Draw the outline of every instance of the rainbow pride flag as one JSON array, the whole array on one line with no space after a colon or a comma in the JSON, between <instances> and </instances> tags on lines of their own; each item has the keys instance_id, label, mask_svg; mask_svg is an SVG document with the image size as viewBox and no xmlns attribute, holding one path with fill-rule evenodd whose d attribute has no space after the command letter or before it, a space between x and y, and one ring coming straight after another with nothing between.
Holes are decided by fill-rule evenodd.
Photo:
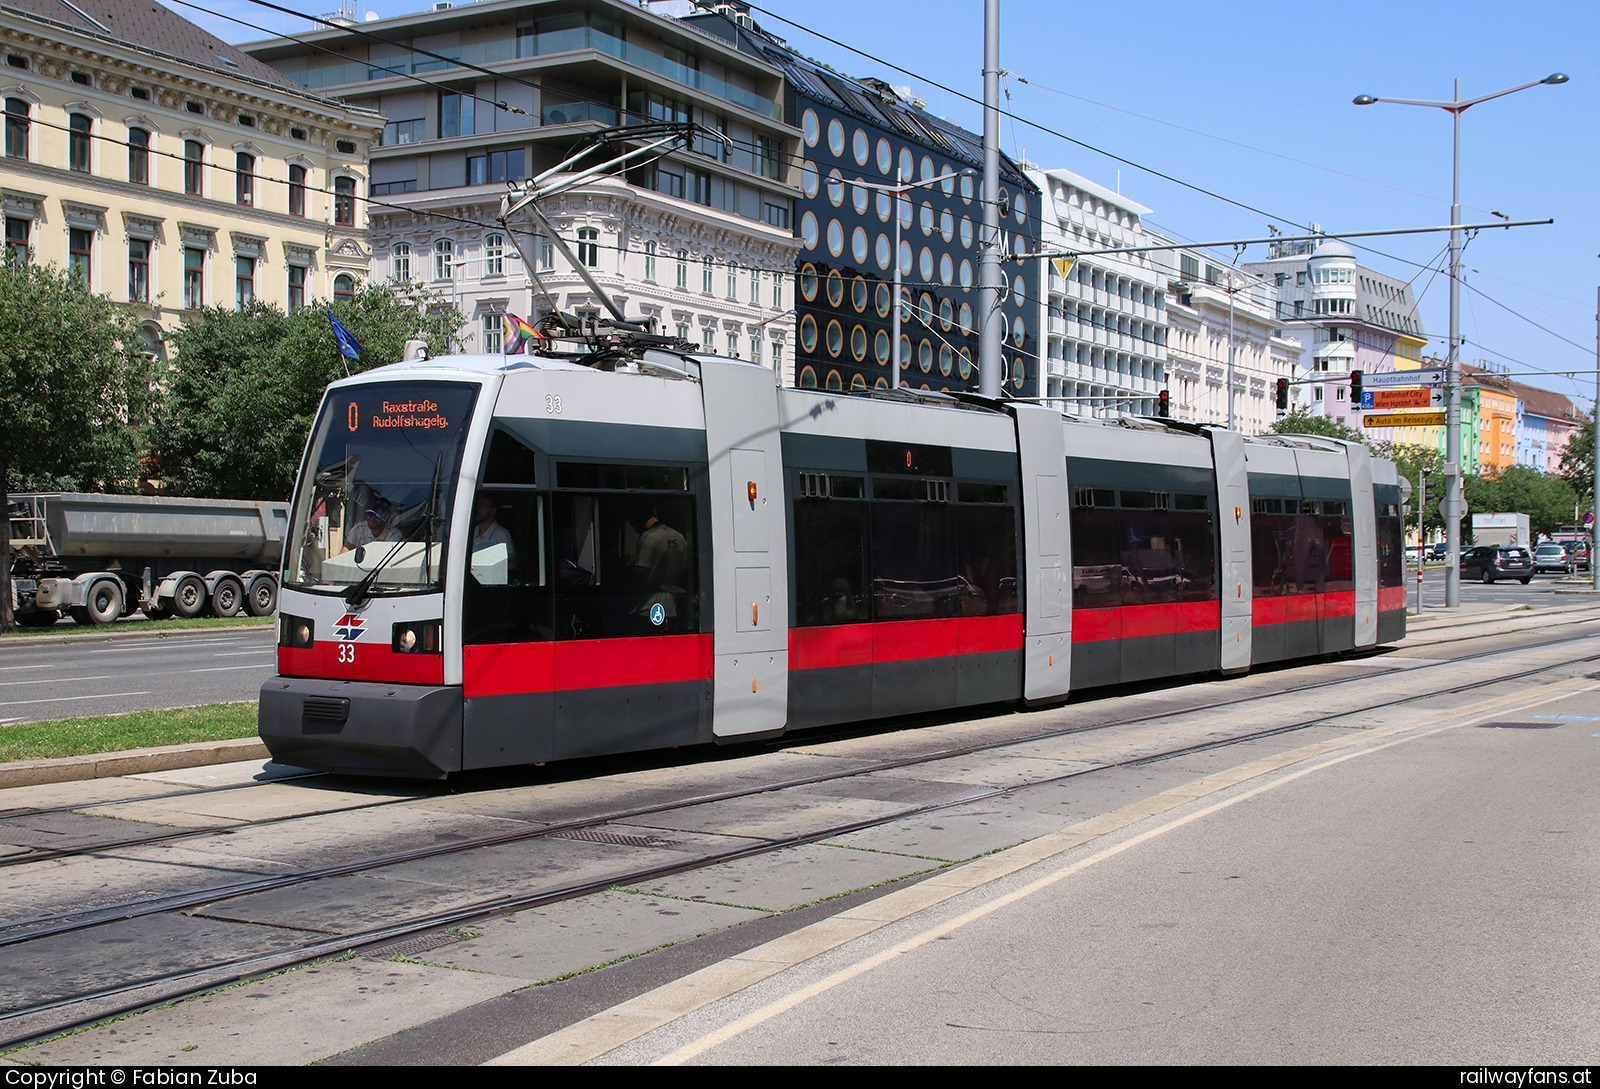
<instances>
[{"instance_id":1,"label":"rainbow pride flag","mask_svg":"<svg viewBox=\"0 0 1600 1089\"><path fill-rule=\"evenodd\" d=\"M502 315L505 332L503 354L524 354L530 342L536 344L543 342L545 338L533 327L523 319L507 312Z\"/></svg>"}]
</instances>

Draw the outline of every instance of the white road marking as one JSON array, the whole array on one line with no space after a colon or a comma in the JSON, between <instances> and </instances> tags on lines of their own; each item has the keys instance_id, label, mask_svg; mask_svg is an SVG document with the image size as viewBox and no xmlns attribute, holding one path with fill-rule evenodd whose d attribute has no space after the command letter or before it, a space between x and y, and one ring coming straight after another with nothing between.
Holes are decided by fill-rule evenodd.
<instances>
[{"instance_id":1,"label":"white road marking","mask_svg":"<svg viewBox=\"0 0 1600 1089\"><path fill-rule=\"evenodd\" d=\"M0 682L0 687L31 684L65 683L106 679L110 679L116 675L95 675L82 677L51 677L29 680Z\"/></svg>"},{"instance_id":2,"label":"white road marking","mask_svg":"<svg viewBox=\"0 0 1600 1089\"><path fill-rule=\"evenodd\" d=\"M133 691L80 696L62 697L22 701L11 701L0 703L0 707L9 707L45 703L64 702L91 699L99 699L129 696L136 696L152 694L147 691Z\"/></svg>"}]
</instances>

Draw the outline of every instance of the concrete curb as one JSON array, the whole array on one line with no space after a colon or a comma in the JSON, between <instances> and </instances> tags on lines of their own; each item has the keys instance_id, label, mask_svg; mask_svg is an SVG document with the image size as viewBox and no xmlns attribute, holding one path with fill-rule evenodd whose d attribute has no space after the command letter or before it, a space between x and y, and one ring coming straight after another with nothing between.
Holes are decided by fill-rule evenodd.
<instances>
[{"instance_id":1,"label":"concrete curb","mask_svg":"<svg viewBox=\"0 0 1600 1089\"><path fill-rule=\"evenodd\" d=\"M38 759L0 764L0 789L181 769L269 757L266 747L257 737L231 740L193 743L69 757Z\"/></svg>"},{"instance_id":2,"label":"concrete curb","mask_svg":"<svg viewBox=\"0 0 1600 1089\"><path fill-rule=\"evenodd\" d=\"M65 643L143 638L178 637L189 635L236 631L254 631L272 627L276 622L274 618L262 618L262 623L196 627L191 629L119 630L119 624L84 632L23 636L14 635L5 637L0 643L0 648L10 647L52 645Z\"/></svg>"}]
</instances>

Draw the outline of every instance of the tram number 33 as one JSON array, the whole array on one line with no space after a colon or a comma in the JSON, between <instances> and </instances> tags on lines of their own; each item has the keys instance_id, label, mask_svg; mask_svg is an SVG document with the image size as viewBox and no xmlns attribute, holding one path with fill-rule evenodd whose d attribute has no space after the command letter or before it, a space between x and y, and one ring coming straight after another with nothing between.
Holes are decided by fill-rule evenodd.
<instances>
[{"instance_id":1,"label":"tram number 33","mask_svg":"<svg viewBox=\"0 0 1600 1089\"><path fill-rule=\"evenodd\" d=\"M562 404L560 396L547 394L545 398L545 406L547 414L554 415L558 415L562 414Z\"/></svg>"},{"instance_id":2,"label":"tram number 33","mask_svg":"<svg viewBox=\"0 0 1600 1089\"><path fill-rule=\"evenodd\" d=\"M355 656L355 647L353 643L341 643L338 647L338 661L341 663L353 663Z\"/></svg>"}]
</instances>

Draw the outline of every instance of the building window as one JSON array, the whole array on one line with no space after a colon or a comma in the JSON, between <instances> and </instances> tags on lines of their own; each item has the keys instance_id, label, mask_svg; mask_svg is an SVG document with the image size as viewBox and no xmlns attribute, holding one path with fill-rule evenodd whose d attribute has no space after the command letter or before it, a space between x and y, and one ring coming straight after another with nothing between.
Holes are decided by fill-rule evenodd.
<instances>
[{"instance_id":1,"label":"building window","mask_svg":"<svg viewBox=\"0 0 1600 1089\"><path fill-rule=\"evenodd\" d=\"M762 341L760 335L756 334L750 338L751 362L759 365L762 361Z\"/></svg>"},{"instance_id":2,"label":"building window","mask_svg":"<svg viewBox=\"0 0 1600 1089\"><path fill-rule=\"evenodd\" d=\"M137 128L130 128L128 132L128 179L132 184L149 185L149 150L150 132Z\"/></svg>"},{"instance_id":3,"label":"building window","mask_svg":"<svg viewBox=\"0 0 1600 1089\"><path fill-rule=\"evenodd\" d=\"M184 146L184 185L186 194L203 196L204 145L200 141L186 140Z\"/></svg>"},{"instance_id":4,"label":"building window","mask_svg":"<svg viewBox=\"0 0 1600 1089\"><path fill-rule=\"evenodd\" d=\"M91 139L92 119L86 115L73 113L69 118L69 166L72 171L89 172L91 168Z\"/></svg>"},{"instance_id":5,"label":"building window","mask_svg":"<svg viewBox=\"0 0 1600 1089\"><path fill-rule=\"evenodd\" d=\"M475 185L520 180L526 177L525 154L522 148L468 156L468 184Z\"/></svg>"},{"instance_id":6,"label":"building window","mask_svg":"<svg viewBox=\"0 0 1600 1089\"><path fill-rule=\"evenodd\" d=\"M252 206L254 198L254 175L255 157L247 153L236 153L236 203L245 206Z\"/></svg>"},{"instance_id":7,"label":"building window","mask_svg":"<svg viewBox=\"0 0 1600 1089\"><path fill-rule=\"evenodd\" d=\"M685 322L679 322L676 327L676 331L677 337L681 340L688 341L690 336L691 327L689 323Z\"/></svg>"},{"instance_id":8,"label":"building window","mask_svg":"<svg viewBox=\"0 0 1600 1089\"><path fill-rule=\"evenodd\" d=\"M540 235L538 239L539 249L539 265L542 270L549 270L554 268L554 246L550 238Z\"/></svg>"},{"instance_id":9,"label":"building window","mask_svg":"<svg viewBox=\"0 0 1600 1089\"><path fill-rule=\"evenodd\" d=\"M356 280L353 275L345 273L338 275L335 279L333 293L335 301L350 301L355 294Z\"/></svg>"},{"instance_id":10,"label":"building window","mask_svg":"<svg viewBox=\"0 0 1600 1089\"><path fill-rule=\"evenodd\" d=\"M5 235L6 259L19 265L27 265L31 224L31 219L7 216L5 220Z\"/></svg>"},{"instance_id":11,"label":"building window","mask_svg":"<svg viewBox=\"0 0 1600 1089\"><path fill-rule=\"evenodd\" d=\"M306 267L291 264L288 268L288 308L292 312L304 307L305 299Z\"/></svg>"},{"instance_id":12,"label":"building window","mask_svg":"<svg viewBox=\"0 0 1600 1089\"><path fill-rule=\"evenodd\" d=\"M655 282L657 270L656 264L657 246L656 241L646 241L643 246L644 259L643 264L643 279L648 282Z\"/></svg>"},{"instance_id":13,"label":"building window","mask_svg":"<svg viewBox=\"0 0 1600 1089\"><path fill-rule=\"evenodd\" d=\"M702 258L702 293L708 295L713 293L713 258L708 255Z\"/></svg>"},{"instance_id":14,"label":"building window","mask_svg":"<svg viewBox=\"0 0 1600 1089\"><path fill-rule=\"evenodd\" d=\"M7 98L4 103L5 113L5 155L12 158L27 159L29 154L30 106L26 100L19 98Z\"/></svg>"},{"instance_id":15,"label":"building window","mask_svg":"<svg viewBox=\"0 0 1600 1089\"><path fill-rule=\"evenodd\" d=\"M292 164L289 167L288 208L290 215L305 216L307 171L304 166Z\"/></svg>"},{"instance_id":16,"label":"building window","mask_svg":"<svg viewBox=\"0 0 1600 1089\"><path fill-rule=\"evenodd\" d=\"M764 220L769 224L786 230L790 225L790 210L787 205L770 203L764 203Z\"/></svg>"},{"instance_id":17,"label":"building window","mask_svg":"<svg viewBox=\"0 0 1600 1089\"><path fill-rule=\"evenodd\" d=\"M749 301L751 305L760 306L760 299L761 273L758 269L751 269L749 283Z\"/></svg>"},{"instance_id":18,"label":"building window","mask_svg":"<svg viewBox=\"0 0 1600 1089\"><path fill-rule=\"evenodd\" d=\"M472 96L451 92L441 92L439 98L439 138L443 139L474 134L474 122L475 100Z\"/></svg>"},{"instance_id":19,"label":"building window","mask_svg":"<svg viewBox=\"0 0 1600 1089\"><path fill-rule=\"evenodd\" d=\"M675 284L678 290L687 290L687 275L688 253L687 249L677 249L676 254L676 264Z\"/></svg>"},{"instance_id":20,"label":"building window","mask_svg":"<svg viewBox=\"0 0 1600 1089\"><path fill-rule=\"evenodd\" d=\"M421 142L425 137L425 118L415 118L402 121L391 121L386 124L380 142L384 146L391 146Z\"/></svg>"},{"instance_id":21,"label":"building window","mask_svg":"<svg viewBox=\"0 0 1600 1089\"><path fill-rule=\"evenodd\" d=\"M502 321L499 313L491 311L484 313L481 317L481 351L487 353L499 351L504 347L504 341L501 336L502 328Z\"/></svg>"},{"instance_id":22,"label":"building window","mask_svg":"<svg viewBox=\"0 0 1600 1089\"><path fill-rule=\"evenodd\" d=\"M737 278L739 267L736 261L730 261L727 266L727 284L726 297L731 300L737 299Z\"/></svg>"},{"instance_id":23,"label":"building window","mask_svg":"<svg viewBox=\"0 0 1600 1089\"><path fill-rule=\"evenodd\" d=\"M577 254L580 262L586 267L595 268L599 266L598 253L598 242L599 234L598 229L585 227L578 230L577 235L578 239Z\"/></svg>"},{"instance_id":24,"label":"building window","mask_svg":"<svg viewBox=\"0 0 1600 1089\"><path fill-rule=\"evenodd\" d=\"M205 250L193 247L184 247L184 305L186 309L197 310L204 306L204 274Z\"/></svg>"},{"instance_id":25,"label":"building window","mask_svg":"<svg viewBox=\"0 0 1600 1089\"><path fill-rule=\"evenodd\" d=\"M772 277L772 300L771 304L773 309L778 310L783 310L783 277L775 271Z\"/></svg>"},{"instance_id":26,"label":"building window","mask_svg":"<svg viewBox=\"0 0 1600 1089\"><path fill-rule=\"evenodd\" d=\"M132 238L129 242L129 278L128 297L130 302L149 303L149 277L150 241Z\"/></svg>"},{"instance_id":27,"label":"building window","mask_svg":"<svg viewBox=\"0 0 1600 1089\"><path fill-rule=\"evenodd\" d=\"M236 309L241 310L248 308L255 298L254 284L256 260L250 257L236 257Z\"/></svg>"},{"instance_id":28,"label":"building window","mask_svg":"<svg viewBox=\"0 0 1600 1089\"><path fill-rule=\"evenodd\" d=\"M500 276L504 274L504 237L497 233L491 233L485 236L484 249L483 276Z\"/></svg>"},{"instance_id":29,"label":"building window","mask_svg":"<svg viewBox=\"0 0 1600 1089\"><path fill-rule=\"evenodd\" d=\"M79 285L87 290L91 287L91 269L93 238L94 233L91 229L69 228L69 273Z\"/></svg>"},{"instance_id":30,"label":"building window","mask_svg":"<svg viewBox=\"0 0 1600 1089\"><path fill-rule=\"evenodd\" d=\"M726 335L726 355L731 358L736 358L738 354L737 348L738 344L737 334L729 331Z\"/></svg>"},{"instance_id":31,"label":"building window","mask_svg":"<svg viewBox=\"0 0 1600 1089\"><path fill-rule=\"evenodd\" d=\"M453 280L453 241L449 239L438 239L434 244L434 261L433 280Z\"/></svg>"},{"instance_id":32,"label":"building window","mask_svg":"<svg viewBox=\"0 0 1600 1089\"><path fill-rule=\"evenodd\" d=\"M781 179L782 175L780 143L775 137L757 135L755 143L755 153L757 161L758 172L768 178Z\"/></svg>"},{"instance_id":33,"label":"building window","mask_svg":"<svg viewBox=\"0 0 1600 1089\"><path fill-rule=\"evenodd\" d=\"M391 278L398 282L405 282L411 280L411 270L410 266L411 248L408 243L401 242L395 245L392 252Z\"/></svg>"},{"instance_id":34,"label":"building window","mask_svg":"<svg viewBox=\"0 0 1600 1089\"><path fill-rule=\"evenodd\" d=\"M341 177L334 180L334 223L340 226L353 226L355 222L354 208L355 204L355 181L347 177Z\"/></svg>"}]
</instances>

